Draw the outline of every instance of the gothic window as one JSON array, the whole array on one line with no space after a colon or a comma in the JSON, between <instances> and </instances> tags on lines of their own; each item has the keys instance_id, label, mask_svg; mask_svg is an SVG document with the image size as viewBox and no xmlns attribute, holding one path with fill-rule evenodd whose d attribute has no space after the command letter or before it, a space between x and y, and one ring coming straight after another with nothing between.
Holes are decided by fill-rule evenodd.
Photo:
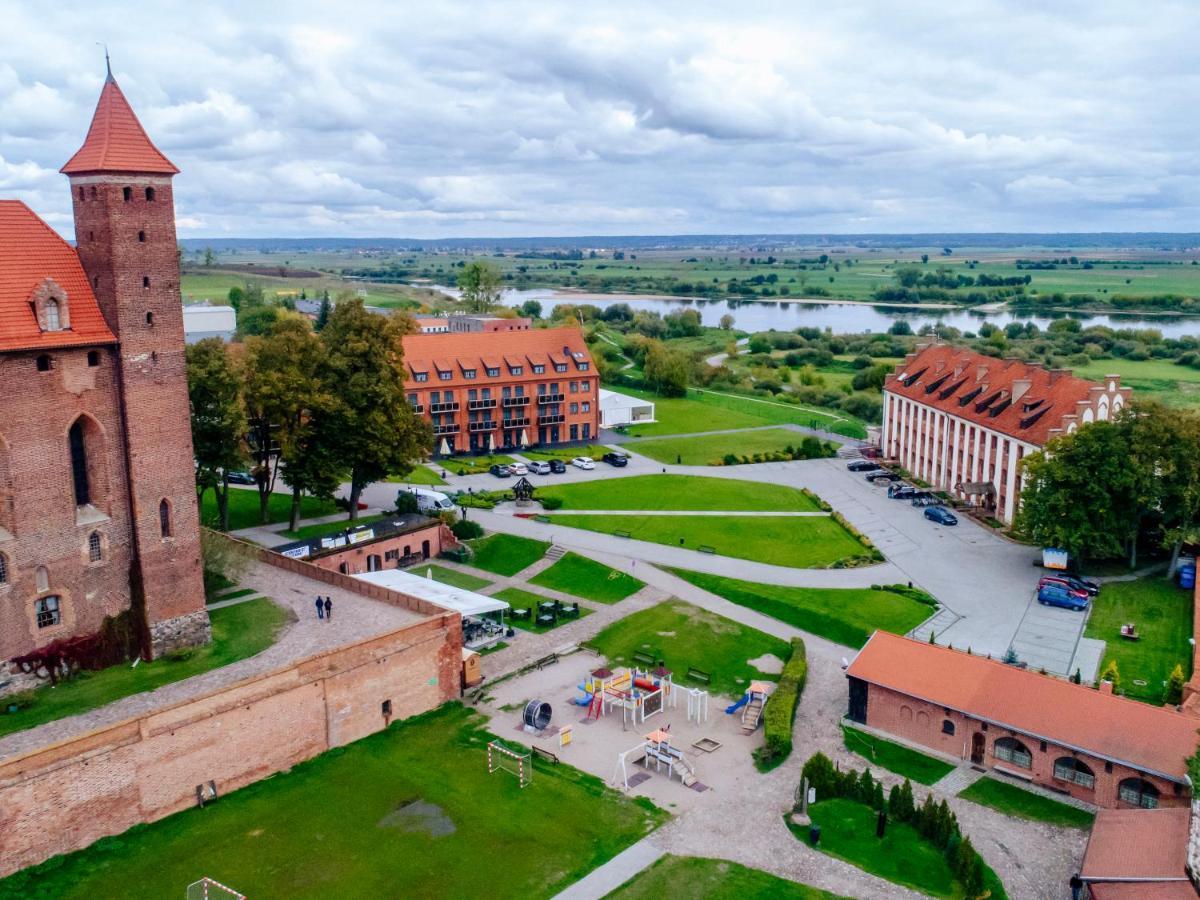
<instances>
[{"instance_id":1,"label":"gothic window","mask_svg":"<svg viewBox=\"0 0 1200 900\"><path fill-rule=\"evenodd\" d=\"M60 613L60 598L56 596L48 596L35 601L36 624L38 628L43 628L57 625L61 622Z\"/></svg>"},{"instance_id":2,"label":"gothic window","mask_svg":"<svg viewBox=\"0 0 1200 900\"><path fill-rule=\"evenodd\" d=\"M78 196L81 201L85 199L85 191L84 187L80 186L78 190Z\"/></svg>"},{"instance_id":3,"label":"gothic window","mask_svg":"<svg viewBox=\"0 0 1200 900\"><path fill-rule=\"evenodd\" d=\"M156 197L156 193L155 188L151 187L147 187L145 190L145 200L149 202L155 201Z\"/></svg>"},{"instance_id":4,"label":"gothic window","mask_svg":"<svg viewBox=\"0 0 1200 900\"><path fill-rule=\"evenodd\" d=\"M71 427L69 434L69 443L74 494L77 506L84 506L91 502L86 444L82 420L77 420Z\"/></svg>"},{"instance_id":5,"label":"gothic window","mask_svg":"<svg viewBox=\"0 0 1200 900\"><path fill-rule=\"evenodd\" d=\"M42 354L37 357L36 362L36 369L40 372L50 372L53 366L52 357L48 354Z\"/></svg>"},{"instance_id":6,"label":"gothic window","mask_svg":"<svg viewBox=\"0 0 1200 900\"><path fill-rule=\"evenodd\" d=\"M153 312L147 312L145 318L146 324L152 326L154 323L154 316Z\"/></svg>"},{"instance_id":7,"label":"gothic window","mask_svg":"<svg viewBox=\"0 0 1200 900\"><path fill-rule=\"evenodd\" d=\"M170 503L164 498L159 505L159 509L160 529L162 538L170 538L172 534Z\"/></svg>"},{"instance_id":8,"label":"gothic window","mask_svg":"<svg viewBox=\"0 0 1200 900\"><path fill-rule=\"evenodd\" d=\"M1081 761L1072 757L1061 757L1054 762L1053 777L1058 780L1070 782L1089 789L1093 789L1095 784L1095 776L1091 768Z\"/></svg>"},{"instance_id":9,"label":"gothic window","mask_svg":"<svg viewBox=\"0 0 1200 900\"><path fill-rule=\"evenodd\" d=\"M132 189L129 187L123 187L123 201L127 202L131 201L132 197Z\"/></svg>"},{"instance_id":10,"label":"gothic window","mask_svg":"<svg viewBox=\"0 0 1200 900\"><path fill-rule=\"evenodd\" d=\"M88 543L89 561L94 562L102 561L103 553L101 536L98 532L94 532L89 536Z\"/></svg>"},{"instance_id":11,"label":"gothic window","mask_svg":"<svg viewBox=\"0 0 1200 900\"><path fill-rule=\"evenodd\" d=\"M97 188L93 186L90 190L90 195L93 200L97 199L98 194L97 193Z\"/></svg>"},{"instance_id":12,"label":"gothic window","mask_svg":"<svg viewBox=\"0 0 1200 900\"><path fill-rule=\"evenodd\" d=\"M44 331L58 331L62 329L59 302L55 299L51 298L45 302L43 309L44 327Z\"/></svg>"}]
</instances>

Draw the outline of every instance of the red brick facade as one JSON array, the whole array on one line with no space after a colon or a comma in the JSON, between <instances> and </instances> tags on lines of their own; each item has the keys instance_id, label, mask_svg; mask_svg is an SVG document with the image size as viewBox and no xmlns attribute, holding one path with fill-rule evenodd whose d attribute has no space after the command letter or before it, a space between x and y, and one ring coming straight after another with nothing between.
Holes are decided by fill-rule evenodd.
<instances>
[{"instance_id":1,"label":"red brick facade","mask_svg":"<svg viewBox=\"0 0 1200 900\"><path fill-rule=\"evenodd\" d=\"M307 558L308 562L322 569L352 575L389 568L396 568L399 562L417 555L426 559L436 559L444 547L456 543L446 527L440 523L434 523L425 528L402 534L391 535L353 545L328 550Z\"/></svg>"}]
</instances>

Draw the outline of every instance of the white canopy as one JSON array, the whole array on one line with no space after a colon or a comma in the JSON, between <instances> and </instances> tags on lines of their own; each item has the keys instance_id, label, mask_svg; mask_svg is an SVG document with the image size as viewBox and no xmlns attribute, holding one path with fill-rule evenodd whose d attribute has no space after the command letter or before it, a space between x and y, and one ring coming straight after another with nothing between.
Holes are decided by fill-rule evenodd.
<instances>
[{"instance_id":1,"label":"white canopy","mask_svg":"<svg viewBox=\"0 0 1200 900\"><path fill-rule=\"evenodd\" d=\"M356 574L355 578L427 601L450 611L458 612L464 616L474 616L510 609L510 604L492 597L438 582L424 576L423 569L417 568L414 572L392 569Z\"/></svg>"},{"instance_id":2,"label":"white canopy","mask_svg":"<svg viewBox=\"0 0 1200 900\"><path fill-rule=\"evenodd\" d=\"M601 388L599 392L599 402L602 428L612 428L623 425L655 422L655 402Z\"/></svg>"}]
</instances>

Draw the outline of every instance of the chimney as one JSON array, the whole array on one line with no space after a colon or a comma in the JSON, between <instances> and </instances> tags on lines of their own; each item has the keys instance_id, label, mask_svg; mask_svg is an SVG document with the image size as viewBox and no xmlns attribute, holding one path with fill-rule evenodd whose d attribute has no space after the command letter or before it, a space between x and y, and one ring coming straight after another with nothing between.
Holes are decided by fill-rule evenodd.
<instances>
[{"instance_id":1,"label":"chimney","mask_svg":"<svg viewBox=\"0 0 1200 900\"><path fill-rule=\"evenodd\" d=\"M988 371L988 367L985 365L977 365L976 381L977 383L983 380L987 375Z\"/></svg>"},{"instance_id":2,"label":"chimney","mask_svg":"<svg viewBox=\"0 0 1200 900\"><path fill-rule=\"evenodd\" d=\"M1030 388L1032 383L1031 379L1027 378L1023 378L1015 379L1012 384L1012 401L1014 405L1020 401Z\"/></svg>"}]
</instances>

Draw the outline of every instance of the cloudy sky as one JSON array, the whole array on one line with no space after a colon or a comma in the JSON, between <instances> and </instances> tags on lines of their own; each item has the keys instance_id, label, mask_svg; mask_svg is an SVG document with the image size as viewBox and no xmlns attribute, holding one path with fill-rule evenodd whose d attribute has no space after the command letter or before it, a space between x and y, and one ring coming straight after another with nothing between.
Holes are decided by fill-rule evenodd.
<instances>
[{"instance_id":1,"label":"cloudy sky","mask_svg":"<svg viewBox=\"0 0 1200 900\"><path fill-rule=\"evenodd\" d=\"M103 78L102 40L109 43L118 80L156 143L182 170L176 191L181 236L380 236L409 237L760 232L1200 230L1200 70L1195 39L1200 30L1200 4L1090 0L837 3L569 2L224 2L193 3L0 2L0 197L21 197L69 235L69 197L59 169L84 136Z\"/></svg>"}]
</instances>

